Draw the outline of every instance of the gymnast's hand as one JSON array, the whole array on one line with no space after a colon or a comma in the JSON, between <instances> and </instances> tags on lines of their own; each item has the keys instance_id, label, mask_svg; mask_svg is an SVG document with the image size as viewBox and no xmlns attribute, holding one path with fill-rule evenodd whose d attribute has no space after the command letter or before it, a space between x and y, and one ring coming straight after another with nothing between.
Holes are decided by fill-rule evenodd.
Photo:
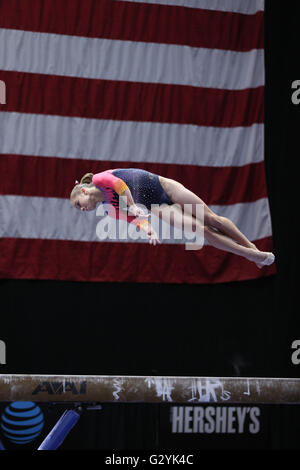
<instances>
[{"instance_id":1,"label":"gymnast's hand","mask_svg":"<svg viewBox=\"0 0 300 470\"><path fill-rule=\"evenodd\" d=\"M149 226L149 230L148 230L147 234L149 241L150 244L155 245L158 243L161 244L161 243L158 237L156 231L151 227L153 226Z\"/></svg>"},{"instance_id":2,"label":"gymnast's hand","mask_svg":"<svg viewBox=\"0 0 300 470\"><path fill-rule=\"evenodd\" d=\"M131 205L129 208L129 213L134 216L137 217L144 217L146 218L150 216L150 212L149 214L147 213L142 209L135 205Z\"/></svg>"}]
</instances>

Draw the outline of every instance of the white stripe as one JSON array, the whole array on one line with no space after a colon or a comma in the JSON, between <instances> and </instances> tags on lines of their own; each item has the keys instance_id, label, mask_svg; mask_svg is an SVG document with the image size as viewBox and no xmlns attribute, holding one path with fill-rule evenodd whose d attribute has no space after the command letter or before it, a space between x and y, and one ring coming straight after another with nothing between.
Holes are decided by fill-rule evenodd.
<instances>
[{"instance_id":1,"label":"white stripe","mask_svg":"<svg viewBox=\"0 0 300 470\"><path fill-rule=\"evenodd\" d=\"M220 167L229 166L241 166L251 163L264 161L264 124L257 124L247 127L224 128L206 127L190 125L105 120L4 112L0 112L0 154L17 154L33 156L76 158L98 160L178 164Z\"/></svg>"},{"instance_id":2,"label":"white stripe","mask_svg":"<svg viewBox=\"0 0 300 470\"><path fill-rule=\"evenodd\" d=\"M68 199L33 197L11 196L0 196L0 210L2 221L0 232L0 237L11 237L37 239L48 239L90 241L99 241L96 232L97 225L101 219L95 212L81 212L73 208ZM229 217L250 240L255 240L272 235L268 198L263 198L251 203L243 203L226 206L210 206L217 214ZM121 221L122 227L127 227L127 222ZM166 240L166 243L174 243L174 240ZM119 241L133 241L129 239ZM145 242L145 238L139 241ZM136 228L131 225L132 230Z\"/></svg>"},{"instance_id":3,"label":"white stripe","mask_svg":"<svg viewBox=\"0 0 300 470\"><path fill-rule=\"evenodd\" d=\"M98 79L174 84L224 89L242 89L260 86L264 85L264 51L255 49L248 52L240 52L151 43L90 38L4 29L0 29L0 44L6 44L0 50L0 70L4 70Z\"/></svg>"},{"instance_id":4,"label":"white stripe","mask_svg":"<svg viewBox=\"0 0 300 470\"><path fill-rule=\"evenodd\" d=\"M188 7L189 8L197 8L202 9L222 11L229 12L247 14L253 14L259 11L264 11L264 0L122 0L120 1L133 2L168 5Z\"/></svg>"}]
</instances>

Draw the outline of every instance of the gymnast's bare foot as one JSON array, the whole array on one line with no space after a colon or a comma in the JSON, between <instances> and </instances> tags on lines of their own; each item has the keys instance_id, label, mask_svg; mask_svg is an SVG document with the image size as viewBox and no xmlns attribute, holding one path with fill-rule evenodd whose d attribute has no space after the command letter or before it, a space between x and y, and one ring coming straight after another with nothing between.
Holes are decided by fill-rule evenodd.
<instances>
[{"instance_id":1,"label":"gymnast's bare foot","mask_svg":"<svg viewBox=\"0 0 300 470\"><path fill-rule=\"evenodd\" d=\"M266 265L272 265L275 260L275 256L273 253L269 252L260 252L256 246L252 243L253 249L259 252L265 256L261 256L262 259L258 261L259 262L254 261L259 269Z\"/></svg>"}]
</instances>

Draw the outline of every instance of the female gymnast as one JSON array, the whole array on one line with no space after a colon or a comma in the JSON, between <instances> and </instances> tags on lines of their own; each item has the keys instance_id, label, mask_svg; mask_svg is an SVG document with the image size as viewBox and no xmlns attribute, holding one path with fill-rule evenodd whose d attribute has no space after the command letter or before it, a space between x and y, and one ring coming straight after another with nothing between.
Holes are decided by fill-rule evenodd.
<instances>
[{"instance_id":1,"label":"female gymnast","mask_svg":"<svg viewBox=\"0 0 300 470\"><path fill-rule=\"evenodd\" d=\"M113 207L113 211L109 212L109 216L126 219L130 223L134 223L147 234L150 244L160 243L159 239L148 218L150 214L145 212L136 205L140 204L169 223L181 228L184 223L188 224L195 231L203 234L209 244L217 248L243 257L255 263L260 268L265 265L271 265L275 259L274 253L260 251L235 225L230 219L218 215L211 210L199 197L177 181L151 173L141 169L129 168L121 169L107 170L97 174L87 173L75 185L70 196L71 204L79 210L86 211L95 210L99 203L106 203L108 207ZM196 217L200 213L195 208L200 204L204 206L204 221ZM124 211L118 207L122 200L127 205ZM171 219L170 215L170 206L172 206ZM186 210L188 203L190 210Z\"/></svg>"}]
</instances>

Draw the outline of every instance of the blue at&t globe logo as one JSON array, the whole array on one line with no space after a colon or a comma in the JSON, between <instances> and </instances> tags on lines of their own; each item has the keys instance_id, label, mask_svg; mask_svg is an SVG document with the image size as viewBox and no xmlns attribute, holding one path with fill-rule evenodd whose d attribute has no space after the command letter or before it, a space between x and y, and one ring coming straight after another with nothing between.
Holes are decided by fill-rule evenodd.
<instances>
[{"instance_id":1,"label":"blue at&t globe logo","mask_svg":"<svg viewBox=\"0 0 300 470\"><path fill-rule=\"evenodd\" d=\"M11 442L17 444L27 444L34 440L42 431L44 424L44 416L42 411L35 403L27 401L17 401L12 403L6 407L1 417L1 426L2 434Z\"/></svg>"}]
</instances>

